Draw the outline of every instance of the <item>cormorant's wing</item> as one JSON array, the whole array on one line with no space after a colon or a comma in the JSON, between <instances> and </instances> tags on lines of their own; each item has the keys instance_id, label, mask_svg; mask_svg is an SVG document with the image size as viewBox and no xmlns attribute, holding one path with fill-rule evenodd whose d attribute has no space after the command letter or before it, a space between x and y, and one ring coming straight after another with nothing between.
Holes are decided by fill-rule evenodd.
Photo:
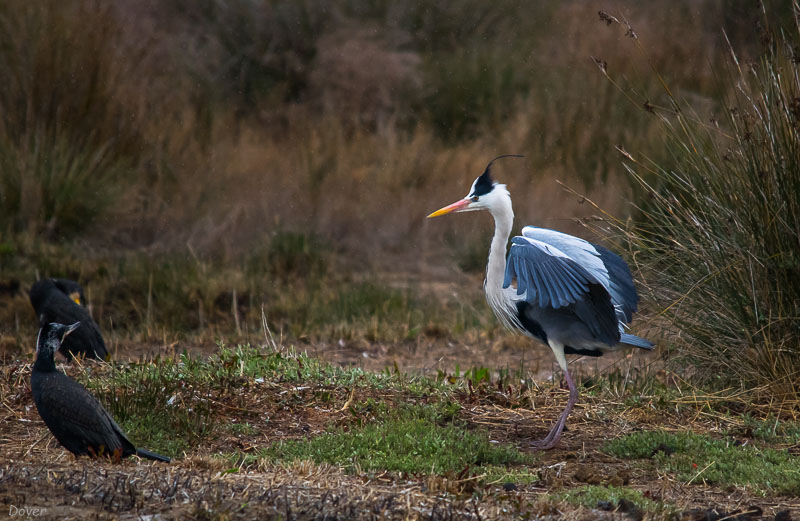
<instances>
[{"instance_id":1,"label":"cormorant's wing","mask_svg":"<svg viewBox=\"0 0 800 521\"><path fill-rule=\"evenodd\" d=\"M522 233L525 237L540 241L555 247L574 260L595 277L597 281L603 285L610 294L617 310L620 320L630 324L632 315L637 309L639 298L634 286L630 271L626 263L616 254L601 246L593 244L578 237L547 229L528 226L523 228Z\"/></svg>"},{"instance_id":2,"label":"cormorant's wing","mask_svg":"<svg viewBox=\"0 0 800 521\"><path fill-rule=\"evenodd\" d=\"M620 339L619 327L614 306L610 295L604 284L597 280L593 273L555 246L529 237L512 237L512 244L507 260L503 287L509 287L515 278L517 282L517 295L524 295L526 301L541 308L550 308L557 309L572 305L577 316L590 330L597 339L609 345L615 345Z\"/></svg>"},{"instance_id":3,"label":"cormorant's wing","mask_svg":"<svg viewBox=\"0 0 800 521\"><path fill-rule=\"evenodd\" d=\"M119 427L95 397L90 394L85 388L64 374L59 372L57 377L51 380L40 398L43 409L40 413L46 422L57 439L68 448L89 446L97 448L103 446L104 450L113 453L117 448L129 453L135 452L135 448L127 439Z\"/></svg>"}]
</instances>

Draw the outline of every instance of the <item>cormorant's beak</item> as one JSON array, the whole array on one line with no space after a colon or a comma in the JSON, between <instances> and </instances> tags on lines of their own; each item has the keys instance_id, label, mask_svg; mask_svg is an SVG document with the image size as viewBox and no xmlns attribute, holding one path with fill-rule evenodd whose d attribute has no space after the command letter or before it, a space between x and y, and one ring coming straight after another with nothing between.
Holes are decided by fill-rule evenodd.
<instances>
[{"instance_id":1,"label":"cormorant's beak","mask_svg":"<svg viewBox=\"0 0 800 521\"><path fill-rule=\"evenodd\" d=\"M64 338L80 326L81 322L76 322L76 323L69 325L66 330L64 334Z\"/></svg>"},{"instance_id":2,"label":"cormorant's beak","mask_svg":"<svg viewBox=\"0 0 800 521\"><path fill-rule=\"evenodd\" d=\"M81 305L80 298L80 294L76 292L74 292L69 295L69 298L75 302L76 304Z\"/></svg>"},{"instance_id":3,"label":"cormorant's beak","mask_svg":"<svg viewBox=\"0 0 800 521\"><path fill-rule=\"evenodd\" d=\"M428 215L427 218L435 217L447 214L452 212L456 212L465 210L472 201L468 198L464 198L454 203L444 207Z\"/></svg>"}]
</instances>

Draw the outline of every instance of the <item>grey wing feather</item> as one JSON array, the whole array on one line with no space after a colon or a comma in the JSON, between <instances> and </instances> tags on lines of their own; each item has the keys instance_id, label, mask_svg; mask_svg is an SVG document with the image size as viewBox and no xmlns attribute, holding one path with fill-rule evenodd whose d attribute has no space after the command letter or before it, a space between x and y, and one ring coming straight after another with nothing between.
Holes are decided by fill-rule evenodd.
<instances>
[{"instance_id":1,"label":"grey wing feather","mask_svg":"<svg viewBox=\"0 0 800 521\"><path fill-rule=\"evenodd\" d=\"M594 279L608 289L608 272L597 251L596 246L583 239L557 231L538 227L527 226L522 229L523 236L549 245L556 248L578 264L594 277Z\"/></svg>"},{"instance_id":2,"label":"grey wing feather","mask_svg":"<svg viewBox=\"0 0 800 521\"><path fill-rule=\"evenodd\" d=\"M634 335L623 333L620 340L623 343L649 350L651 350L655 347L654 344L647 340Z\"/></svg>"},{"instance_id":3,"label":"grey wing feather","mask_svg":"<svg viewBox=\"0 0 800 521\"><path fill-rule=\"evenodd\" d=\"M529 226L525 226L522 231L524 237L536 240L553 246L575 261L595 278L609 292L614 303L617 307L620 320L627 324L631 322L633 313L637 311L639 298L635 288L629 268L623 259L608 249L580 238L552 230Z\"/></svg>"},{"instance_id":4,"label":"grey wing feather","mask_svg":"<svg viewBox=\"0 0 800 521\"><path fill-rule=\"evenodd\" d=\"M633 313L637 311L638 307L639 297L635 288L630 270L628 266L623 259L613 252L599 245L594 245L598 252L601 260L607 269L609 277L609 290L614 300L620 307L624 316L625 323L631 323Z\"/></svg>"},{"instance_id":5,"label":"grey wing feather","mask_svg":"<svg viewBox=\"0 0 800 521\"><path fill-rule=\"evenodd\" d=\"M589 283L598 283L593 276L573 260L562 253L534 240L521 237L514 237L507 261L503 287L509 287L513 279L517 278L517 295L525 294L525 300L540 307L551 307L555 309L577 302L588 290Z\"/></svg>"},{"instance_id":6,"label":"grey wing feather","mask_svg":"<svg viewBox=\"0 0 800 521\"><path fill-rule=\"evenodd\" d=\"M537 307L557 309L572 306L575 314L589 329L596 339L611 346L619 342L620 334L616 313L611 297L605 286L580 264L553 246L531 238L518 236L513 238L507 261L503 287L509 287L515 278L517 282L517 295L524 295L525 301Z\"/></svg>"}]
</instances>

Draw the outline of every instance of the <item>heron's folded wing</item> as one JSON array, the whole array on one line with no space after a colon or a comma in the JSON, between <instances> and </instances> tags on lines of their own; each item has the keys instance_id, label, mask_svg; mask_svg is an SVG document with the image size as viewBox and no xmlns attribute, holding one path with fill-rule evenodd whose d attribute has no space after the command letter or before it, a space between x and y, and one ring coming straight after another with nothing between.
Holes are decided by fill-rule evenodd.
<instances>
[{"instance_id":1,"label":"heron's folded wing","mask_svg":"<svg viewBox=\"0 0 800 521\"><path fill-rule=\"evenodd\" d=\"M629 269L624 260L610 250L577 237L552 230L528 226L522 229L523 236L554 246L579 264L591 274L603 285L610 294L613 302L618 312L620 320L630 324L632 318L632 313L636 312L639 298L634 286L633 280Z\"/></svg>"},{"instance_id":2,"label":"heron's folded wing","mask_svg":"<svg viewBox=\"0 0 800 521\"><path fill-rule=\"evenodd\" d=\"M525 295L525 300L542 308L547 307L557 309L579 301L589 290L589 284L599 284L595 277L574 260L558 249L543 242L530 238L517 236L512 239L512 245L508 256L503 287L509 287L513 279L517 279L517 295Z\"/></svg>"},{"instance_id":3,"label":"heron's folded wing","mask_svg":"<svg viewBox=\"0 0 800 521\"><path fill-rule=\"evenodd\" d=\"M552 246L570 258L591 274L598 283L609 289L609 273L601 258L596 246L583 239L553 230L529 226L522 228L522 233L524 237Z\"/></svg>"},{"instance_id":4,"label":"heron's folded wing","mask_svg":"<svg viewBox=\"0 0 800 521\"><path fill-rule=\"evenodd\" d=\"M524 295L525 300L536 307L557 309L571 305L576 317L587 326L596 339L610 345L614 345L619 342L620 334L615 308L608 290L586 269L559 249L546 243L530 238L517 236L512 239L512 245L508 256L503 287L509 287L515 278L517 282L517 295Z\"/></svg>"},{"instance_id":5,"label":"heron's folded wing","mask_svg":"<svg viewBox=\"0 0 800 521\"><path fill-rule=\"evenodd\" d=\"M637 311L638 307L639 297L635 288L632 276L628 266L623 259L613 252L599 245L594 245L599 254L601 260L607 269L609 277L609 285L608 289L614 301L620 308L624 316L625 323L631 323L633 313Z\"/></svg>"}]
</instances>

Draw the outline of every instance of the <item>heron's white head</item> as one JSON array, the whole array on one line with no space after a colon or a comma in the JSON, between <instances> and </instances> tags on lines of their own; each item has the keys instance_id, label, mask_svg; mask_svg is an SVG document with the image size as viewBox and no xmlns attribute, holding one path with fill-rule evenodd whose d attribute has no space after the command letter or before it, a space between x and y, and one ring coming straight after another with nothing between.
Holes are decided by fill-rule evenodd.
<instances>
[{"instance_id":1,"label":"heron's white head","mask_svg":"<svg viewBox=\"0 0 800 521\"><path fill-rule=\"evenodd\" d=\"M498 159L506 157L524 157L519 155L502 155L492 160L481 175L474 181L466 197L440 209L428 215L428 218L436 217L445 214L481 210L490 210L494 215L496 211L510 209L511 205L510 195L504 184L498 183L492 179L491 168L494 162Z\"/></svg>"}]
</instances>

